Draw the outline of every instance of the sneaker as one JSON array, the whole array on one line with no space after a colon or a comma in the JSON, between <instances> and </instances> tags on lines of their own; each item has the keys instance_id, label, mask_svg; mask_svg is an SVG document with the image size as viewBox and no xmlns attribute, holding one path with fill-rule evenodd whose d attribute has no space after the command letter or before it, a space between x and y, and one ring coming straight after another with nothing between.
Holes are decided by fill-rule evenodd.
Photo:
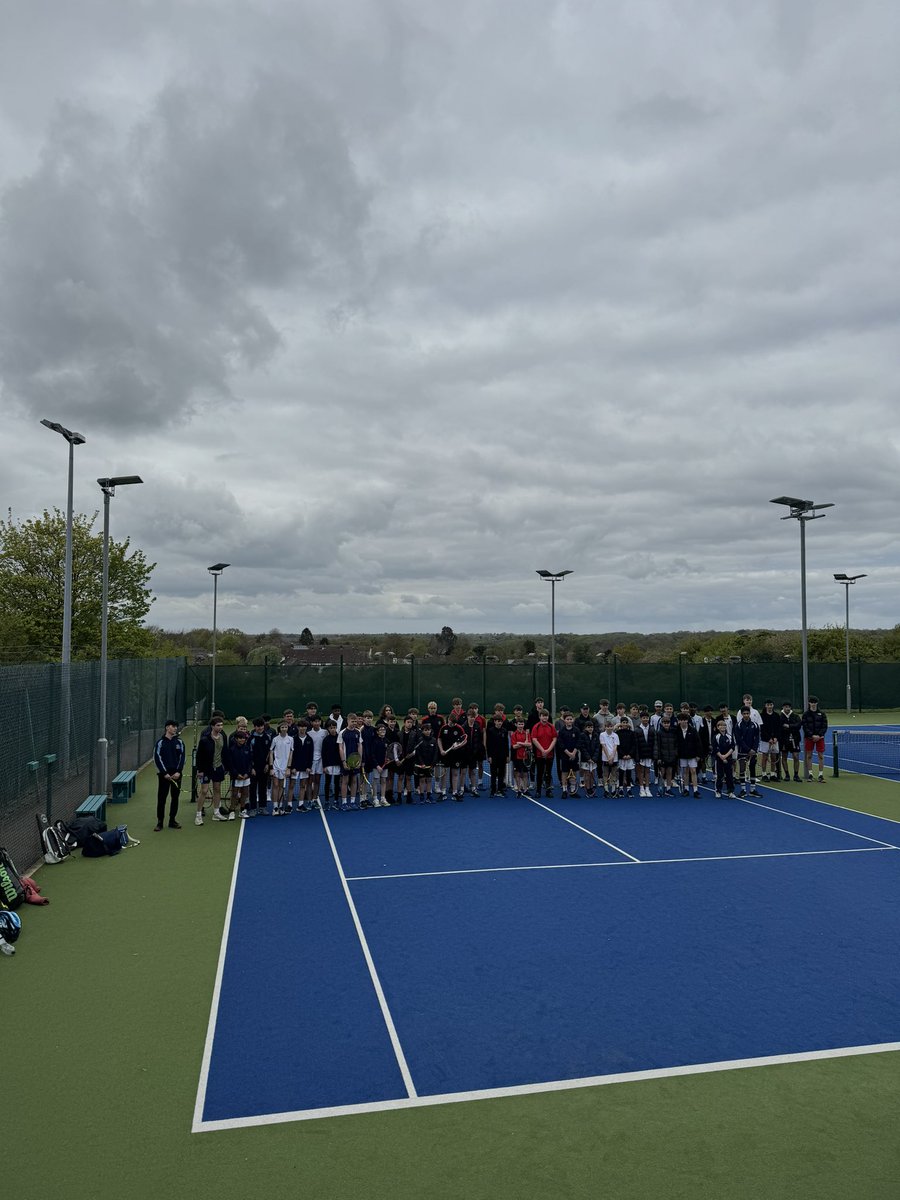
<instances>
[{"instance_id":1,"label":"sneaker","mask_svg":"<svg viewBox=\"0 0 900 1200\"><path fill-rule=\"evenodd\" d=\"M693 798L700 798L700 794L699 789L695 788L694 790L693 788Z\"/></svg>"},{"instance_id":2,"label":"sneaker","mask_svg":"<svg viewBox=\"0 0 900 1200\"><path fill-rule=\"evenodd\" d=\"M158 823L154 828L154 832L158 832L163 830L163 825Z\"/></svg>"},{"instance_id":3,"label":"sneaker","mask_svg":"<svg viewBox=\"0 0 900 1200\"><path fill-rule=\"evenodd\" d=\"M241 815L240 813L242 819L248 819L251 815L248 810L244 809L245 810L241 810Z\"/></svg>"},{"instance_id":4,"label":"sneaker","mask_svg":"<svg viewBox=\"0 0 900 1200\"><path fill-rule=\"evenodd\" d=\"M168 823L168 828L177 830L183 828L178 822L174 820L170 820Z\"/></svg>"},{"instance_id":5,"label":"sneaker","mask_svg":"<svg viewBox=\"0 0 900 1200\"><path fill-rule=\"evenodd\" d=\"M735 794L733 791L728 793L728 798L732 799L736 798Z\"/></svg>"},{"instance_id":6,"label":"sneaker","mask_svg":"<svg viewBox=\"0 0 900 1200\"><path fill-rule=\"evenodd\" d=\"M824 782L825 778L823 773L819 773L818 778L818 782Z\"/></svg>"},{"instance_id":7,"label":"sneaker","mask_svg":"<svg viewBox=\"0 0 900 1200\"><path fill-rule=\"evenodd\" d=\"M761 794L755 786L751 786L748 793L751 796L759 797Z\"/></svg>"},{"instance_id":8,"label":"sneaker","mask_svg":"<svg viewBox=\"0 0 900 1200\"><path fill-rule=\"evenodd\" d=\"M204 823L203 815L202 812L197 812L195 818L195 822L194 822L196 826L202 826Z\"/></svg>"},{"instance_id":9,"label":"sneaker","mask_svg":"<svg viewBox=\"0 0 900 1200\"><path fill-rule=\"evenodd\" d=\"M4 938L0 937L0 953L7 956L11 956L15 954L15 947L11 944L7 942Z\"/></svg>"},{"instance_id":10,"label":"sneaker","mask_svg":"<svg viewBox=\"0 0 900 1200\"><path fill-rule=\"evenodd\" d=\"M227 819L230 821L234 821L236 818L236 812L232 809L229 813Z\"/></svg>"},{"instance_id":11,"label":"sneaker","mask_svg":"<svg viewBox=\"0 0 900 1200\"><path fill-rule=\"evenodd\" d=\"M714 793L715 798L721 798L721 793L717 789Z\"/></svg>"},{"instance_id":12,"label":"sneaker","mask_svg":"<svg viewBox=\"0 0 900 1200\"><path fill-rule=\"evenodd\" d=\"M221 813L220 809L217 808L213 810L212 817L213 821L224 822L228 820L228 816Z\"/></svg>"}]
</instances>

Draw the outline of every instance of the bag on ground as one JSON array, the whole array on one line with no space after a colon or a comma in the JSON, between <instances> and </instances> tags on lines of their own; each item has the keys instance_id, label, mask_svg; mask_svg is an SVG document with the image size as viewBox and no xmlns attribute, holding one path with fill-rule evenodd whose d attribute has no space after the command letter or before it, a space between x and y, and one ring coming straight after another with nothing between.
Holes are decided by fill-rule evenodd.
<instances>
[{"instance_id":1,"label":"bag on ground","mask_svg":"<svg viewBox=\"0 0 900 1200\"><path fill-rule=\"evenodd\" d=\"M25 889L21 878L8 852L5 848L0 847L0 903L4 904L8 909L15 909L22 903L25 897Z\"/></svg>"},{"instance_id":2,"label":"bag on ground","mask_svg":"<svg viewBox=\"0 0 900 1200\"><path fill-rule=\"evenodd\" d=\"M49 864L53 864L61 862L68 858L75 843L67 831L63 822L51 823L45 814L37 814L37 820L43 853L44 861Z\"/></svg>"}]
</instances>

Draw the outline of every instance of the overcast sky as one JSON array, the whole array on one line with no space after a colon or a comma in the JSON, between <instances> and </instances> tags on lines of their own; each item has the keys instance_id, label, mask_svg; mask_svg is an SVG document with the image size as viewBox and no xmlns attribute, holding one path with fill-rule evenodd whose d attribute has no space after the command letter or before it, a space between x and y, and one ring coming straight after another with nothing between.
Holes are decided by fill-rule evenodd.
<instances>
[{"instance_id":1,"label":"overcast sky","mask_svg":"<svg viewBox=\"0 0 900 1200\"><path fill-rule=\"evenodd\" d=\"M670 1L430 0L32 0L5 7L0 57L0 397L4 414L2 506L20 520L65 501L66 443L37 423L47 416L87 435L76 453L75 507L90 512L99 504L98 475L140 473L145 485L118 491L111 526L157 561L150 621L171 629L211 624L211 562L231 562L219 585L219 627L295 631L541 631L550 625L550 591L534 570L574 570L556 592L560 632L800 626L799 528L767 501L784 493L836 505L807 529L810 624L843 623L844 595L832 572L868 573L851 595L854 626L890 626L900 621L898 360L900 356L900 7L877 0Z\"/></svg>"}]
</instances>

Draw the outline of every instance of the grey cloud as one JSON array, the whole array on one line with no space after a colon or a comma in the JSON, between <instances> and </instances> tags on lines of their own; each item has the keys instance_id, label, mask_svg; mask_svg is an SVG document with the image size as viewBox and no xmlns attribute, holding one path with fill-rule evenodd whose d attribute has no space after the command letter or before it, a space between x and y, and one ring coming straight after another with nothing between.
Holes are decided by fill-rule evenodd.
<instances>
[{"instance_id":1,"label":"grey cloud","mask_svg":"<svg viewBox=\"0 0 900 1200\"><path fill-rule=\"evenodd\" d=\"M107 418L123 429L172 423L206 398L230 396L232 368L241 363L258 367L276 353L282 337L259 303L260 290L295 283L327 304L358 268L357 236L366 216L367 200L333 116L295 80L261 75L236 97L202 84L164 89L150 113L124 141L110 122L72 104L58 111L36 172L5 189L0 223L0 267L5 285L0 298L0 366L6 396L36 411L64 404L74 420Z\"/></svg>"}]
</instances>

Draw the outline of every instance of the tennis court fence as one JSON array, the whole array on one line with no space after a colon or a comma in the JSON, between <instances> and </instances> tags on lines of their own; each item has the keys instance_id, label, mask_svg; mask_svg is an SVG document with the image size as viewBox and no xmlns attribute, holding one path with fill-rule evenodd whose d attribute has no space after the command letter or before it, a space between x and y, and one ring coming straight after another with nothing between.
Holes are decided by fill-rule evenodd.
<instances>
[{"instance_id":1,"label":"tennis court fence","mask_svg":"<svg viewBox=\"0 0 900 1200\"><path fill-rule=\"evenodd\" d=\"M548 662L451 664L414 659L398 663L305 662L298 665L219 666L216 671L215 702L228 716L245 715L250 719L262 712L279 715L288 706L300 711L312 699L324 710L336 702L346 711L379 710L385 703L402 712L413 705L423 711L429 700L435 700L444 713L455 695L486 712L500 701L509 709L518 702L528 708L537 694L549 703L552 690ZM577 709L583 700L595 706L601 697L626 704L688 699L700 705L728 703L734 712L745 692L751 693L757 706L769 696L779 708L786 699L796 708L802 704L802 672L800 662L736 663L624 663L612 657L608 664L556 664L557 704ZM900 663L854 663L851 674L855 710L900 707ZM846 709L846 669L844 663L812 663L809 668L811 693L820 696L820 707L835 714ZM201 705L201 718L209 714L202 706L213 693L210 665L188 667L187 701L190 710L195 700Z\"/></svg>"},{"instance_id":2,"label":"tennis court fence","mask_svg":"<svg viewBox=\"0 0 900 1200\"><path fill-rule=\"evenodd\" d=\"M102 775L98 740L100 736L100 665L97 661L62 664L28 664L0 667L0 719L6 735L0 741L0 843L6 847L21 871L34 864L41 856L36 815L44 812L51 820L70 818L84 798L100 791ZM147 761L168 715L183 719L185 712L185 660L179 659L130 659L109 661L107 679L106 734L108 741L108 779L122 770L137 769ZM127 823L127 809L122 805L121 821Z\"/></svg>"}]
</instances>

